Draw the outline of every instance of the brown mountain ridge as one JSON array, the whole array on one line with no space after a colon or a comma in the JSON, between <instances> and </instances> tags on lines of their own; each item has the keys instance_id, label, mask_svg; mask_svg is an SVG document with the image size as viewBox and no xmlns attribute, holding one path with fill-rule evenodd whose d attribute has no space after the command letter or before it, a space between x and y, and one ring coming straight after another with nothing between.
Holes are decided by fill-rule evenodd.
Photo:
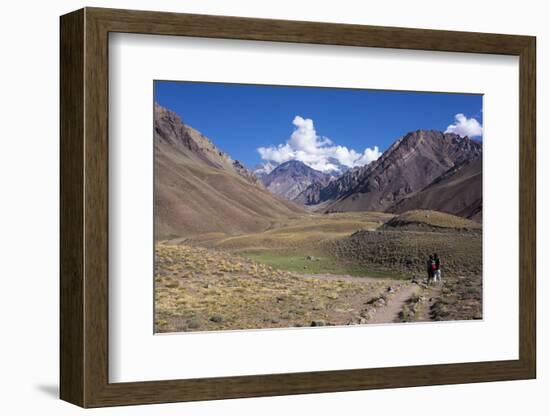
<instances>
[{"instance_id":1,"label":"brown mountain ridge","mask_svg":"<svg viewBox=\"0 0 550 416\"><path fill-rule=\"evenodd\" d=\"M401 213L412 210L421 209L429 209L448 213L481 222L482 218L482 158L478 157L472 160L467 160L450 169L423 189L402 199L389 209L390 212Z\"/></svg>"},{"instance_id":2,"label":"brown mountain ridge","mask_svg":"<svg viewBox=\"0 0 550 416\"><path fill-rule=\"evenodd\" d=\"M194 234L211 233L225 233L229 234L262 231L278 220L295 216L305 212L298 205L272 194L264 188L255 175L214 145L209 139L193 128L185 124L177 114L156 104L154 109L155 233L156 238L180 237Z\"/></svg>"}]
</instances>

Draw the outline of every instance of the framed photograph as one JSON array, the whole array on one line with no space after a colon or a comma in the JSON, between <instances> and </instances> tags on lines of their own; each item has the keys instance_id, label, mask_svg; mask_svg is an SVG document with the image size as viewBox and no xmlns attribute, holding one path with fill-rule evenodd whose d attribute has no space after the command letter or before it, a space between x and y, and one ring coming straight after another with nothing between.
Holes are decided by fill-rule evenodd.
<instances>
[{"instance_id":1,"label":"framed photograph","mask_svg":"<svg viewBox=\"0 0 550 416\"><path fill-rule=\"evenodd\" d=\"M535 287L535 37L91 8L61 16L61 352L61 399L85 407L93 407L524 379L536 378Z\"/></svg>"}]
</instances>

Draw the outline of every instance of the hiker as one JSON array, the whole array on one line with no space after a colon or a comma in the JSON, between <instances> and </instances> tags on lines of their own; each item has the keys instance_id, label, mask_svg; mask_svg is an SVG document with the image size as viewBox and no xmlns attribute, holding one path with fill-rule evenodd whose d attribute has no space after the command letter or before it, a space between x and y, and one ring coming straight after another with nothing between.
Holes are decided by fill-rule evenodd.
<instances>
[{"instance_id":1,"label":"hiker","mask_svg":"<svg viewBox=\"0 0 550 416\"><path fill-rule=\"evenodd\" d=\"M427 268L427 272L428 276L427 283L428 285L433 280L435 267L435 263L434 259L432 255L429 255L429 257L426 264Z\"/></svg>"},{"instance_id":2,"label":"hiker","mask_svg":"<svg viewBox=\"0 0 550 416\"><path fill-rule=\"evenodd\" d=\"M434 256L434 260L435 268L433 278L434 278L434 282L441 282L441 264L440 259L437 253L434 253L433 258Z\"/></svg>"}]
</instances>

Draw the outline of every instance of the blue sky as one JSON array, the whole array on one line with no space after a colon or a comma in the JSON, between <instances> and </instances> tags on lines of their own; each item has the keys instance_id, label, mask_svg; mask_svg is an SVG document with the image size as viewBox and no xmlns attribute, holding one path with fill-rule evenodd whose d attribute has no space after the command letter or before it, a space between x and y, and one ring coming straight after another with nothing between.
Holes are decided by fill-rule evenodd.
<instances>
[{"instance_id":1,"label":"blue sky","mask_svg":"<svg viewBox=\"0 0 550 416\"><path fill-rule=\"evenodd\" d=\"M271 158L278 163L291 159L302 160L311 166L325 171L330 170L330 161L337 159L345 164L358 165L374 158L389 147L396 139L410 131L421 129L431 129L455 131L459 134L481 137L482 113L482 95L324 88L268 86L218 83L202 83L155 81L155 101L180 115L185 123L195 128L211 139L219 148L251 168Z\"/></svg>"}]
</instances>

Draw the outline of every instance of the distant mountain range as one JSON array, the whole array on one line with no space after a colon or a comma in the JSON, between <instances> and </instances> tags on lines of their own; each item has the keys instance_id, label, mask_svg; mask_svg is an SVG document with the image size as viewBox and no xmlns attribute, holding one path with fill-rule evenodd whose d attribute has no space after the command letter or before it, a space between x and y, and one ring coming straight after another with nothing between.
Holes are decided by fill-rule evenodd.
<instances>
[{"instance_id":1,"label":"distant mountain range","mask_svg":"<svg viewBox=\"0 0 550 416\"><path fill-rule=\"evenodd\" d=\"M399 213L415 209L427 209L441 211L480 221L482 217L482 146L480 142L464 137L432 130L418 130L400 137L375 161L365 166L350 169L335 177L313 169L302 162L293 160L276 166L263 167L253 172L215 146L211 140L183 122L179 116L165 108L155 104L154 117L155 174L155 236L163 238L193 234L222 232L232 234L265 230L278 220L304 214L306 208L320 212L362 211L382 211Z\"/></svg>"},{"instance_id":2,"label":"distant mountain range","mask_svg":"<svg viewBox=\"0 0 550 416\"><path fill-rule=\"evenodd\" d=\"M482 208L482 146L480 142L451 133L446 134L433 130L419 130L406 134L397 140L375 161L368 165L351 169L336 178L331 178L321 172L315 171L298 161L286 162L280 172L277 167L268 175L262 178L263 182L271 191L303 205L310 206L321 212L362 211L377 211L400 212L413 209L429 209L438 210L465 217L480 220Z\"/></svg>"},{"instance_id":3,"label":"distant mountain range","mask_svg":"<svg viewBox=\"0 0 550 416\"><path fill-rule=\"evenodd\" d=\"M313 184L320 186L327 185L330 180L331 176L313 169L302 162L295 160L291 160L279 165L261 179L265 187L271 192L290 200L294 200L307 188Z\"/></svg>"}]
</instances>

